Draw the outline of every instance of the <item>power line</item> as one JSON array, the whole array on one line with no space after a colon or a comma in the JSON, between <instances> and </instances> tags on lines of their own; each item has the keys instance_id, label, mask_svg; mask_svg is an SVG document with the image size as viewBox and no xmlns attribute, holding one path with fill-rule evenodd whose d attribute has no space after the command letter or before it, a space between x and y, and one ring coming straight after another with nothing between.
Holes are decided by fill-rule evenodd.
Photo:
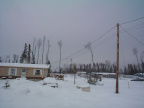
<instances>
[{"instance_id":1,"label":"power line","mask_svg":"<svg viewBox=\"0 0 144 108\"><path fill-rule=\"evenodd\" d=\"M132 35L121 26L120 26L124 31L136 40L143 45L144 45L144 43L142 42Z\"/></svg>"},{"instance_id":2,"label":"power line","mask_svg":"<svg viewBox=\"0 0 144 108\"><path fill-rule=\"evenodd\" d=\"M142 24L137 25L127 28L124 29L128 31L135 30L141 28L143 28L144 27L144 23L140 23Z\"/></svg>"},{"instance_id":3,"label":"power line","mask_svg":"<svg viewBox=\"0 0 144 108\"><path fill-rule=\"evenodd\" d=\"M111 39L116 35L111 35L107 37L103 40L98 43L97 43L91 47L93 48L91 49L95 49L95 48L100 46L107 42L107 41ZM84 50L82 54L78 55L80 56L86 54L84 53L90 52L88 50Z\"/></svg>"},{"instance_id":4,"label":"power line","mask_svg":"<svg viewBox=\"0 0 144 108\"><path fill-rule=\"evenodd\" d=\"M115 26L113 27L106 32L98 38L91 43L92 45L94 43L103 37L107 34L112 30L117 27Z\"/></svg>"},{"instance_id":5,"label":"power line","mask_svg":"<svg viewBox=\"0 0 144 108\"><path fill-rule=\"evenodd\" d=\"M98 44L94 44L96 45L92 46L93 48L92 49L96 48L97 47L104 43L105 43L105 40L107 42L109 40L115 36L116 35L112 35L108 37L103 40Z\"/></svg>"},{"instance_id":6,"label":"power line","mask_svg":"<svg viewBox=\"0 0 144 108\"><path fill-rule=\"evenodd\" d=\"M106 38L98 43L92 46L92 49L96 49L95 48L103 45L103 43L105 43L109 40L113 38L115 35L110 35L110 36ZM88 50L84 48L85 49L80 52L72 56L71 58L76 58L85 54L89 52ZM58 61L55 61L56 64ZM65 58L62 59L65 60Z\"/></svg>"},{"instance_id":7,"label":"power line","mask_svg":"<svg viewBox=\"0 0 144 108\"><path fill-rule=\"evenodd\" d=\"M98 45L96 44L92 46L93 48L92 49L96 48L97 47L101 45L99 44L103 44L105 41L106 40L107 41L114 37L115 35L116 37L116 33L115 33L110 36L101 41ZM128 30L127 31L135 30L141 28L143 28L144 26L143 25L144 23L141 24L127 28ZM126 28L125 30L122 30L122 32L125 32ZM139 26L139 27L138 28L138 26ZM134 28L135 27L137 28ZM132 28L132 29L131 30L131 28Z\"/></svg>"},{"instance_id":8,"label":"power line","mask_svg":"<svg viewBox=\"0 0 144 108\"><path fill-rule=\"evenodd\" d=\"M91 49L94 49L102 44L106 42L112 38L117 34L115 32L114 34L106 38L103 38L105 39L99 42L101 43L97 43L91 47L93 48ZM127 30L129 31L138 29L144 27L144 26L140 27L137 27L138 26L143 25L144 23L131 27L130 28L136 27L138 28ZM114 27L112 28L103 35L102 34L101 39L102 37L103 36L107 33L109 32L114 28L116 27ZM83 55L89 51L84 51L86 50L82 51L83 52L85 53L79 55L79 56ZM101 38L99 38L96 40L92 42L94 43L96 41L97 41ZM128 27L127 29L129 29ZM77 55L76 57L78 57ZM75 58L74 56L73 58Z\"/></svg>"},{"instance_id":9,"label":"power line","mask_svg":"<svg viewBox=\"0 0 144 108\"><path fill-rule=\"evenodd\" d=\"M144 17L142 17L129 21L119 24L122 25L129 23L136 21L143 19L144 19Z\"/></svg>"},{"instance_id":10,"label":"power line","mask_svg":"<svg viewBox=\"0 0 144 108\"><path fill-rule=\"evenodd\" d=\"M102 38L112 30L117 26L115 26L113 27L107 31L102 35L91 43L91 44L95 44L94 43ZM84 50L86 50L85 47L81 49L70 55L60 60L62 61L66 59L67 58L69 58L83 51ZM55 61L51 63L56 63L60 61Z\"/></svg>"},{"instance_id":11,"label":"power line","mask_svg":"<svg viewBox=\"0 0 144 108\"><path fill-rule=\"evenodd\" d=\"M136 30L144 27L144 26L140 26L142 27L139 27L127 30L128 31ZM126 29L125 28L125 30L126 30Z\"/></svg>"},{"instance_id":12,"label":"power line","mask_svg":"<svg viewBox=\"0 0 144 108\"><path fill-rule=\"evenodd\" d=\"M66 57L61 59L62 62L64 60L71 57L72 58L79 57L76 55L78 55L80 56L86 53L87 52L88 52L85 48L84 46L83 48ZM107 34L117 26L115 26L113 27L107 31L102 35L92 42L91 44L93 44L105 36ZM142 17L129 21L119 24L121 25L128 24L129 23L143 19L144 19L144 17ZM127 31L120 26L122 29L135 39L139 42L144 45L144 43L143 43L129 33L127 32L131 30L128 30ZM98 46L100 46L100 44L97 45L96 43L95 45L93 45L93 49ZM138 28L132 29L133 30L138 29L144 27L142 26L140 27L136 27ZM52 62L52 63L56 63L60 61L59 60L57 61ZM110 36L108 40L112 38L114 36L111 36L111 38ZM140 25L137 25L133 27L139 26ZM103 41L106 40L105 38ZM80 54L78 53L83 53L81 54L79 55ZM140 24L141 25L144 23Z\"/></svg>"},{"instance_id":13,"label":"power line","mask_svg":"<svg viewBox=\"0 0 144 108\"><path fill-rule=\"evenodd\" d=\"M92 47L92 49L96 49L95 48L100 46L104 43L112 38L117 34L115 33L112 35L105 38L98 43L95 44L94 43L101 39L112 30L117 26L115 26L113 27L106 32L98 38L91 43L92 44L94 44ZM68 56L64 58L62 58L62 62L63 61L66 59L72 57L70 58L75 58L83 55L89 52L89 51L84 48L86 47L83 48ZM144 26L140 27L139 27L136 26L138 26L143 25L143 23L135 26L133 26L129 28L128 28L126 28L131 30L127 30L127 31L129 31L141 28ZM60 61L58 60L54 62L51 63L56 63ZM130 28L134 28L133 27L138 27L135 29L130 29ZM125 33L126 30L123 30Z\"/></svg>"},{"instance_id":14,"label":"power line","mask_svg":"<svg viewBox=\"0 0 144 108\"><path fill-rule=\"evenodd\" d=\"M91 43L92 44L93 44L97 41L103 37L116 27L115 25L114 27L113 27L106 32L98 38ZM72 56L82 51L83 50L85 50L85 47L80 50L67 57L68 59L71 55Z\"/></svg>"},{"instance_id":15,"label":"power line","mask_svg":"<svg viewBox=\"0 0 144 108\"><path fill-rule=\"evenodd\" d=\"M121 44L120 45L122 57L124 63L124 67L126 65L125 60L126 60L124 55L123 46L123 45L122 41L123 42L120 37L120 42Z\"/></svg>"},{"instance_id":16,"label":"power line","mask_svg":"<svg viewBox=\"0 0 144 108\"><path fill-rule=\"evenodd\" d=\"M114 35L110 36L106 38L99 43L94 45L93 47L92 45L92 49L96 49L95 48L103 45L103 43L107 43L106 42L114 37ZM81 56L89 52L88 50L84 50L81 54L78 54L73 57L74 58Z\"/></svg>"}]
</instances>

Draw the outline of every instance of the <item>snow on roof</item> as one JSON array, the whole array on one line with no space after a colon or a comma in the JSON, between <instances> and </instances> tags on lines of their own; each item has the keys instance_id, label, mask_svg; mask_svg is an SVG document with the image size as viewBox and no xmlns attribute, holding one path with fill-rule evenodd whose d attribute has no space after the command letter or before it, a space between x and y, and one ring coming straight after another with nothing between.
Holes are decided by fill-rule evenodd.
<instances>
[{"instance_id":1,"label":"snow on roof","mask_svg":"<svg viewBox=\"0 0 144 108\"><path fill-rule=\"evenodd\" d=\"M83 72L79 71L76 73L87 73L85 72L81 71Z\"/></svg>"},{"instance_id":2,"label":"snow on roof","mask_svg":"<svg viewBox=\"0 0 144 108\"><path fill-rule=\"evenodd\" d=\"M38 68L49 68L50 66L51 65L41 64L29 64L15 63L0 63L0 66L4 66L17 67L25 67Z\"/></svg>"},{"instance_id":3,"label":"snow on roof","mask_svg":"<svg viewBox=\"0 0 144 108\"><path fill-rule=\"evenodd\" d=\"M101 74L105 75L110 74L114 74L115 76L116 73L104 72L92 72L92 74Z\"/></svg>"}]
</instances>

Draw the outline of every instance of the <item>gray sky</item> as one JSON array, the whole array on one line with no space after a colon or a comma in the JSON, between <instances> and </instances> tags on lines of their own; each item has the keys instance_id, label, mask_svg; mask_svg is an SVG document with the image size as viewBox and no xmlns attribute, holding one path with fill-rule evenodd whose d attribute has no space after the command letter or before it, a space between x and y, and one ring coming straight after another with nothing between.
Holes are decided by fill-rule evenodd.
<instances>
[{"instance_id":1,"label":"gray sky","mask_svg":"<svg viewBox=\"0 0 144 108\"><path fill-rule=\"evenodd\" d=\"M0 56L5 57L3 56L10 55L12 59L13 54L18 54L20 57L25 45L23 44L28 43L32 44L34 37L38 39L46 35L46 39L49 39L51 44L49 58L54 68L58 67L58 62L54 62L59 60L59 48L57 42L62 39L62 59L84 48L87 43L96 40L104 34L118 23L122 23L133 20L139 18L144 17L144 0L0 0ZM139 59L144 49L144 45L139 42L131 37L133 36L144 43L144 18L136 21L121 25L125 29L131 31L128 31L132 36L129 35L120 28L120 65L122 66L128 63L136 63L136 57L132 54L132 49L137 47ZM104 36L97 41L92 44L96 46L93 48L94 58L94 62L104 62L109 59L112 64L116 61L116 28L114 28ZM71 56L67 59L63 60L62 64L66 63L70 64L70 58L72 58L74 63L91 63L91 56L89 50L85 50L73 56ZM47 49L45 46L45 53Z\"/></svg>"}]
</instances>

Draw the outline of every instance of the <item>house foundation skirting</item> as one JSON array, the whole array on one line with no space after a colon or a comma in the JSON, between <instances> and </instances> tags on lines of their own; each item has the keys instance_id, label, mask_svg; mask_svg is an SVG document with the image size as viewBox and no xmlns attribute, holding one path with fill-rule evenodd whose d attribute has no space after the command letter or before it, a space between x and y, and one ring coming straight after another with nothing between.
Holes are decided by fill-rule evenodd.
<instances>
[{"instance_id":1,"label":"house foundation skirting","mask_svg":"<svg viewBox=\"0 0 144 108\"><path fill-rule=\"evenodd\" d=\"M22 77L20 76L0 76L0 78L5 77L7 79L14 79Z\"/></svg>"},{"instance_id":2,"label":"house foundation skirting","mask_svg":"<svg viewBox=\"0 0 144 108\"><path fill-rule=\"evenodd\" d=\"M41 78L43 77L25 77L28 79L44 79L46 77Z\"/></svg>"}]
</instances>

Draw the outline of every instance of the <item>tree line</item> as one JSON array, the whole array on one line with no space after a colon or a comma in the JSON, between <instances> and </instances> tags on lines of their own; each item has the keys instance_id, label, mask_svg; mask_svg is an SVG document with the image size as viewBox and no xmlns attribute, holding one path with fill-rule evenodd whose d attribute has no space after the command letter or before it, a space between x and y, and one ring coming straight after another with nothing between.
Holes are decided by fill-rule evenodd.
<instances>
[{"instance_id":1,"label":"tree line","mask_svg":"<svg viewBox=\"0 0 144 108\"><path fill-rule=\"evenodd\" d=\"M49 55L49 51L50 45L49 40L47 40L47 44L46 43L46 38L44 35L43 39L39 38L37 41L35 37L33 41L33 46L31 49L31 44L27 45L29 44L25 43L24 50L21 55L20 59L20 63L24 63L35 64L50 64L50 61L48 55ZM47 45L48 49L47 50L46 55L45 57L47 58L44 58L45 46ZM40 52L42 52L42 54L40 57ZM37 54L37 59L36 56L36 52ZM41 56L41 60L40 62L40 58ZM41 49L42 46L42 51ZM43 61L46 60L45 62Z\"/></svg>"},{"instance_id":2,"label":"tree line","mask_svg":"<svg viewBox=\"0 0 144 108\"><path fill-rule=\"evenodd\" d=\"M72 65L72 62L69 66L65 64L62 70L64 70L64 71L69 73L73 73L73 68L76 67L77 71L82 71L90 73L93 72L111 72L112 73L116 71L116 64L115 63L111 64L110 65L110 61L107 60L105 63L97 63L83 64L77 64L73 63Z\"/></svg>"},{"instance_id":3,"label":"tree line","mask_svg":"<svg viewBox=\"0 0 144 108\"><path fill-rule=\"evenodd\" d=\"M8 55L4 57L1 57L0 55L0 63L4 62L5 63L20 63L35 64L50 64L49 54L50 50L50 45L51 47L49 39L47 40L46 41L46 36L43 36L42 40L41 38L37 39L34 36L33 41L33 43L31 44L25 43L24 46L24 50L22 52L21 56L19 56L16 54L14 54L12 59L14 60L11 60L10 55ZM58 41L58 46L60 50L60 58L59 67L61 67L61 53L62 41L60 41L62 40ZM47 49L45 52L45 48Z\"/></svg>"},{"instance_id":4,"label":"tree line","mask_svg":"<svg viewBox=\"0 0 144 108\"><path fill-rule=\"evenodd\" d=\"M18 63L19 61L19 56L17 54L13 54L13 59L11 61L10 55L6 55L5 57L0 56L0 63Z\"/></svg>"},{"instance_id":5,"label":"tree line","mask_svg":"<svg viewBox=\"0 0 144 108\"><path fill-rule=\"evenodd\" d=\"M4 57L0 57L0 62L11 63L16 63L21 62L19 63L36 64L50 64L49 56L50 48L50 41L45 39L47 38L44 35L42 39L40 38L37 40L35 37L33 40L33 45L25 43L24 45L24 49L20 57L16 54L13 55L13 59L11 60L9 55L8 55ZM93 52L91 47L91 43L89 42L86 46L85 44L85 48L89 50L91 54L91 58L92 62L91 64L72 64L72 57L70 60L71 62L68 67L67 63L66 65L65 63L63 67L61 67L61 58L62 40L58 41L58 46L60 50L59 68L59 72L62 72L73 73L73 67L76 67L77 69L77 71L94 72L116 72L116 65L115 63L111 64L109 60L106 60L105 63L95 63L93 59ZM136 58L137 62L136 64L129 64L122 69L118 70L121 72L119 73L130 74L140 73L144 72L144 52L142 52L142 55L139 63L138 54L138 50L135 48L132 49L133 54ZM45 47L47 47L47 51L45 51ZM45 56L43 55L46 54ZM41 51L41 55L40 54ZM37 53L37 57L36 55ZM41 57L41 60L40 58Z\"/></svg>"},{"instance_id":6,"label":"tree line","mask_svg":"<svg viewBox=\"0 0 144 108\"><path fill-rule=\"evenodd\" d=\"M104 62L106 63L94 63L93 65L91 64L75 64L75 63L68 65L65 64L63 68L60 70L63 70L62 73L72 73L75 71L73 70L75 66L77 70L77 71L81 71L89 73L94 72L105 72L112 73L116 73L116 64L114 63L112 64L111 65L109 61ZM139 65L139 66L135 64L128 64L128 65L123 68L125 69L120 69L119 72L121 74L129 75L133 75L137 73L144 73L144 62L142 61ZM140 69L139 67L140 65ZM55 71L56 73L56 70Z\"/></svg>"}]
</instances>

